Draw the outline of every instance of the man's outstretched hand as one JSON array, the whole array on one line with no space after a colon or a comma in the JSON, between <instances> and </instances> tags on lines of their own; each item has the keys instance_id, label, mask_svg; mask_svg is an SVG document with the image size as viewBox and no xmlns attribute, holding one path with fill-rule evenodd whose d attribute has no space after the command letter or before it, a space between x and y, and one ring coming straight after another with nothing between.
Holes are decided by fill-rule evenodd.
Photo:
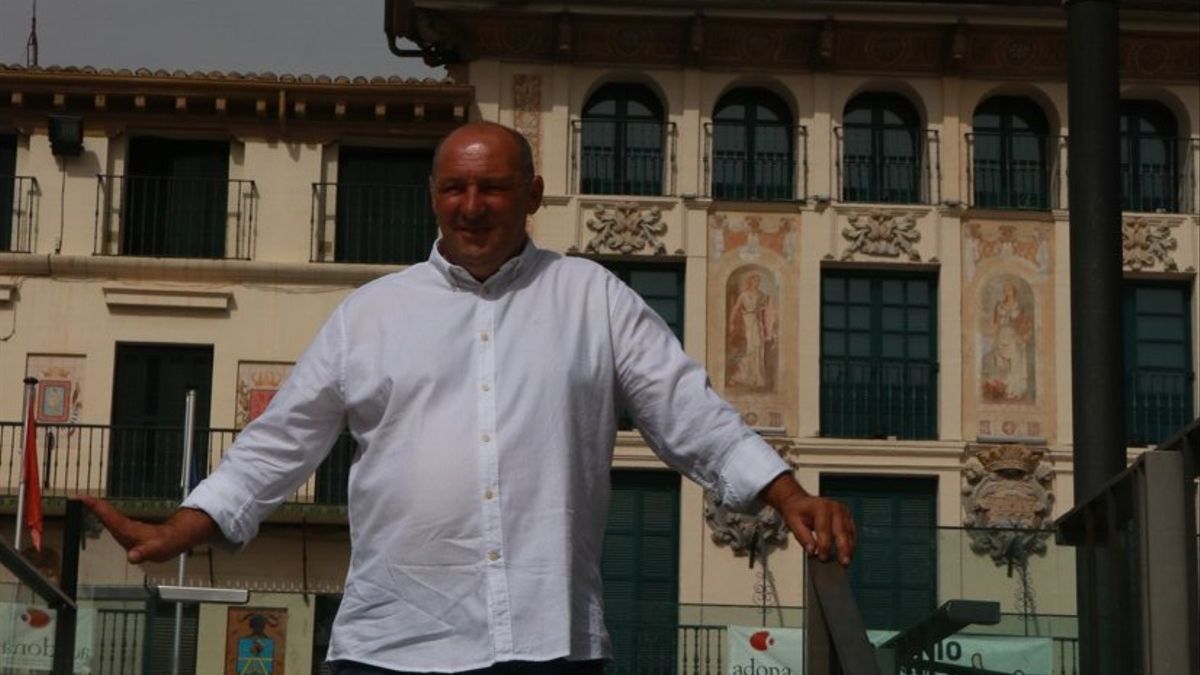
<instances>
[{"instance_id":1,"label":"man's outstretched hand","mask_svg":"<svg viewBox=\"0 0 1200 675\"><path fill-rule=\"evenodd\" d=\"M128 561L133 564L167 561L192 548L220 536L220 529L213 520L202 511L186 508L179 509L164 523L147 523L128 518L106 501L90 496L81 496L80 499L127 552Z\"/></svg>"},{"instance_id":2,"label":"man's outstretched hand","mask_svg":"<svg viewBox=\"0 0 1200 675\"><path fill-rule=\"evenodd\" d=\"M799 485L790 473L782 473L761 492L762 498L779 512L798 541L810 555L826 560L836 553L839 563L847 567L852 559L856 543L856 531L852 517L846 507L840 502L810 495Z\"/></svg>"}]
</instances>

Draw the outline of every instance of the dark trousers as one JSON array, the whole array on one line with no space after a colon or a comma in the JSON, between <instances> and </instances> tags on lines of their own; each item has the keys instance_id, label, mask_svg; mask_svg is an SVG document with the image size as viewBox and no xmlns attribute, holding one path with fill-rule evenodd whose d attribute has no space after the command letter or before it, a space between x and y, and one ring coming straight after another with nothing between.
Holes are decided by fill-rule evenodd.
<instances>
[{"instance_id":1,"label":"dark trousers","mask_svg":"<svg viewBox=\"0 0 1200 675\"><path fill-rule=\"evenodd\" d=\"M462 675L602 675L605 663L603 660L569 661L563 658L552 661L544 662L510 661L498 663L486 668L467 671L462 671ZM334 675L429 675L408 671L394 671L348 661L338 661L332 663Z\"/></svg>"}]
</instances>

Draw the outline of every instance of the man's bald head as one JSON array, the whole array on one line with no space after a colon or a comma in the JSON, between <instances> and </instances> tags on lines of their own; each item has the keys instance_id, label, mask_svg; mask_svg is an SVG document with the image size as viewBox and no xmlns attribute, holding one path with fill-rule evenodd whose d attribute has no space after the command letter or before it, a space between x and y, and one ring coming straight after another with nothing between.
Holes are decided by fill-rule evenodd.
<instances>
[{"instance_id":1,"label":"man's bald head","mask_svg":"<svg viewBox=\"0 0 1200 675\"><path fill-rule=\"evenodd\" d=\"M450 133L438 143L433 158L433 166L436 173L443 147L451 140L467 134L490 134L510 140L518 155L519 167L522 179L527 185L536 176L532 148L529 142L523 134L509 127L493 122L482 121L469 123L459 127Z\"/></svg>"}]
</instances>

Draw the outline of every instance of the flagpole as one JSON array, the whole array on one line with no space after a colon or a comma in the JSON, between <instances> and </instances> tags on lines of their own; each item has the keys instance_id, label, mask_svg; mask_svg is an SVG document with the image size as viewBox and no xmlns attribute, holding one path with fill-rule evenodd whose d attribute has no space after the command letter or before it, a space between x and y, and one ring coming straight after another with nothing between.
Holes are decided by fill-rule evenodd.
<instances>
[{"instance_id":1,"label":"flagpole","mask_svg":"<svg viewBox=\"0 0 1200 675\"><path fill-rule=\"evenodd\" d=\"M190 484L190 473L193 450L194 422L196 392L195 388L188 388L185 400L185 410L183 432L183 463L181 471L181 502L187 498ZM172 659L172 673L176 675L180 674L181 644L181 627L183 611L183 601L176 601ZM178 585L183 587L188 553L185 549L180 555L178 563Z\"/></svg>"},{"instance_id":2,"label":"flagpole","mask_svg":"<svg viewBox=\"0 0 1200 675\"><path fill-rule=\"evenodd\" d=\"M38 381L35 377L25 377L24 382L24 390L22 410L21 414L22 420L20 465L20 474L14 537L14 547L19 553L22 544L23 522L25 506L24 502L26 489L25 474L25 465L27 449L28 428L30 421L29 408L35 394L35 388Z\"/></svg>"}]
</instances>

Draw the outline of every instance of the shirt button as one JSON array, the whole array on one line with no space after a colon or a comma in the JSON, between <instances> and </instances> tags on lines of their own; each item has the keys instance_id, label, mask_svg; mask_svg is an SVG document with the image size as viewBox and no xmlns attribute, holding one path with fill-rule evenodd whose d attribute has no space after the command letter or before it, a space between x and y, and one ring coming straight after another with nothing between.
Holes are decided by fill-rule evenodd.
<instances>
[{"instance_id":1,"label":"shirt button","mask_svg":"<svg viewBox=\"0 0 1200 675\"><path fill-rule=\"evenodd\" d=\"M488 560L494 562L498 561L502 555L497 551L490 551L487 555Z\"/></svg>"},{"instance_id":2,"label":"shirt button","mask_svg":"<svg viewBox=\"0 0 1200 675\"><path fill-rule=\"evenodd\" d=\"M489 489L484 490L484 499L489 501L493 499L495 495L493 490Z\"/></svg>"},{"instance_id":3,"label":"shirt button","mask_svg":"<svg viewBox=\"0 0 1200 675\"><path fill-rule=\"evenodd\" d=\"M482 433L480 436L480 440L485 443L490 442L491 438L491 436L487 433Z\"/></svg>"},{"instance_id":4,"label":"shirt button","mask_svg":"<svg viewBox=\"0 0 1200 675\"><path fill-rule=\"evenodd\" d=\"M488 332L485 331L480 333L480 339L482 342L486 342L489 340L489 336Z\"/></svg>"},{"instance_id":5,"label":"shirt button","mask_svg":"<svg viewBox=\"0 0 1200 675\"><path fill-rule=\"evenodd\" d=\"M484 383L485 384L481 384L481 391L486 392L490 391L490 387L488 384Z\"/></svg>"}]
</instances>

